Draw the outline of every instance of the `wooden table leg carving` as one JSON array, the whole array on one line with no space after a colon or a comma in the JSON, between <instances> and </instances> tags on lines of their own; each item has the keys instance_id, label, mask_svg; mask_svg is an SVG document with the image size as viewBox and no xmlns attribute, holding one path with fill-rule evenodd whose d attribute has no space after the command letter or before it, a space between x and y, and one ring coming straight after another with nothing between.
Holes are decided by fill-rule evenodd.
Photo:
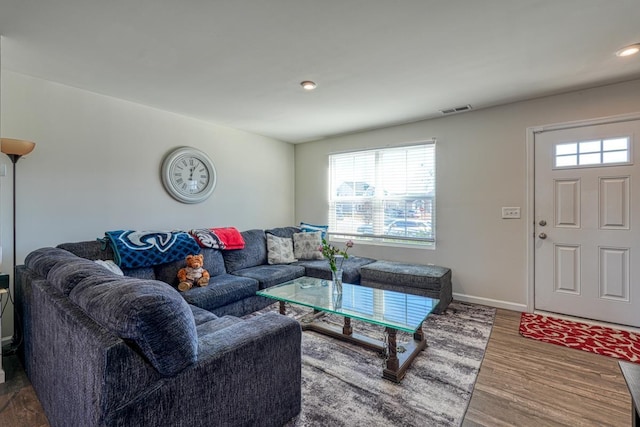
<instances>
[{"instance_id":1,"label":"wooden table leg carving","mask_svg":"<svg viewBox=\"0 0 640 427\"><path fill-rule=\"evenodd\" d=\"M426 348L426 339L420 326L413 334L414 339L409 342L403 344L403 350L399 355L397 351L397 331L392 328L387 328L388 336L388 357L386 366L383 372L383 378L396 382L400 382L414 359L420 352Z\"/></svg>"},{"instance_id":2,"label":"wooden table leg carving","mask_svg":"<svg viewBox=\"0 0 640 427\"><path fill-rule=\"evenodd\" d=\"M343 332L344 335L352 335L352 333L351 318L347 317L344 317L344 321Z\"/></svg>"},{"instance_id":3,"label":"wooden table leg carving","mask_svg":"<svg viewBox=\"0 0 640 427\"><path fill-rule=\"evenodd\" d=\"M286 314L286 310L285 303L284 301L279 301L279 312L281 315L285 315Z\"/></svg>"},{"instance_id":4,"label":"wooden table leg carving","mask_svg":"<svg viewBox=\"0 0 640 427\"><path fill-rule=\"evenodd\" d=\"M425 338L424 333L422 329L422 322L415 332L413 336L415 341L425 341Z\"/></svg>"},{"instance_id":5,"label":"wooden table leg carving","mask_svg":"<svg viewBox=\"0 0 640 427\"><path fill-rule=\"evenodd\" d=\"M394 371L398 371L399 367L399 361L397 355L397 348L396 337L397 333L395 329L390 328L386 328L388 335L388 350L387 369Z\"/></svg>"}]
</instances>

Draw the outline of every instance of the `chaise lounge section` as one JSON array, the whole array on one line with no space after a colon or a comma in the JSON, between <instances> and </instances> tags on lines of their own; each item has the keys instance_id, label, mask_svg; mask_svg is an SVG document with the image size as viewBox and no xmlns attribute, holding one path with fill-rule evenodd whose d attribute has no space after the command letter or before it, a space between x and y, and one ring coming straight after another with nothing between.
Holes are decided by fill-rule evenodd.
<instances>
[{"instance_id":1,"label":"chaise lounge section","mask_svg":"<svg viewBox=\"0 0 640 427\"><path fill-rule=\"evenodd\" d=\"M361 284L366 286L409 293L439 299L438 303L432 313L439 314L444 312L452 300L451 269L433 265L420 265L386 261L377 261L366 265L361 268Z\"/></svg>"}]
</instances>

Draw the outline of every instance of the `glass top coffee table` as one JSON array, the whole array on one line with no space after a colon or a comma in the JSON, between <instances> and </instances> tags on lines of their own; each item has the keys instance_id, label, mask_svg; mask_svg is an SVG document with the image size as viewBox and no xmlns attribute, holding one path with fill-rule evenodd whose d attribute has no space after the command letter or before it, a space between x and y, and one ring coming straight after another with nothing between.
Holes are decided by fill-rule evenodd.
<instances>
[{"instance_id":1,"label":"glass top coffee table","mask_svg":"<svg viewBox=\"0 0 640 427\"><path fill-rule=\"evenodd\" d=\"M280 301L280 313L285 314L285 302L313 308L315 314L313 318L301 321L302 330L312 330L342 340L352 342L387 355L386 366L383 371L383 377L395 382L400 382L414 359L427 345L422 328L422 323L438 304L439 300L421 296L345 283L342 284L342 293L337 293L333 281L308 277L302 277L273 287L258 291L256 294ZM354 319L385 327L388 335L387 343L353 332L350 319ZM344 317L344 326L340 328L317 320L327 312ZM413 334L413 340L406 344L402 353L398 351L396 340L397 330Z\"/></svg>"}]
</instances>

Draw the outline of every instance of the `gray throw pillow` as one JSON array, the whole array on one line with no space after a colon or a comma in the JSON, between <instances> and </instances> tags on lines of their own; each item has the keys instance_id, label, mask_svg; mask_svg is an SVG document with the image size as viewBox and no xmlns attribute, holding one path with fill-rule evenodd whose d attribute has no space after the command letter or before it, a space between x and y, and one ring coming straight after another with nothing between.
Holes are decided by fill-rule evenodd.
<instances>
[{"instance_id":1,"label":"gray throw pillow","mask_svg":"<svg viewBox=\"0 0 640 427\"><path fill-rule=\"evenodd\" d=\"M295 262L298 260L294 257L292 238L279 237L268 233L266 234L267 240L267 246L268 264L285 264Z\"/></svg>"},{"instance_id":2,"label":"gray throw pillow","mask_svg":"<svg viewBox=\"0 0 640 427\"><path fill-rule=\"evenodd\" d=\"M308 232L296 233L293 235L294 257L302 260L320 260L324 258L322 251L322 234L319 230L318 232Z\"/></svg>"}]
</instances>

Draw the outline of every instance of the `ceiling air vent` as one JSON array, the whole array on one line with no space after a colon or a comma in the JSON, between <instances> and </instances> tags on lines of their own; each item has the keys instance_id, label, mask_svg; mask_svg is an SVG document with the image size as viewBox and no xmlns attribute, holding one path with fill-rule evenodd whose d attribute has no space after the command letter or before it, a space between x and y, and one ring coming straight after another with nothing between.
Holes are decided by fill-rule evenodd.
<instances>
[{"instance_id":1,"label":"ceiling air vent","mask_svg":"<svg viewBox=\"0 0 640 427\"><path fill-rule=\"evenodd\" d=\"M462 112L469 111L472 109L471 105L467 104L468 105L462 106L449 108L440 110L441 113L445 115L449 114L458 113Z\"/></svg>"}]
</instances>

